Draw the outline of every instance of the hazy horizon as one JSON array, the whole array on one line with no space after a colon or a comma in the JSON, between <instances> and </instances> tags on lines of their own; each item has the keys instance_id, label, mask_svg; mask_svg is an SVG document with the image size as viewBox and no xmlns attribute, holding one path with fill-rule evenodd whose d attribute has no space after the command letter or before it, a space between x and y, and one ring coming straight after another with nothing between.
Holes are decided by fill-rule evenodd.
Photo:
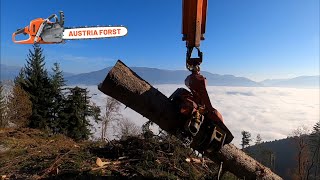
<instances>
[{"instance_id":1,"label":"hazy horizon","mask_svg":"<svg viewBox=\"0 0 320 180\"><path fill-rule=\"evenodd\" d=\"M243 77L256 82L261 82L267 80L275 80L290 79L303 76L320 76L320 72L319 74L307 74L299 76L292 76L291 78L289 74L287 77L274 78L270 78L259 80L252 79L249 77L241 76L237 76L233 74L219 74L220 75L232 75L236 77ZM185 69L165 69L152 67L140 66L130 66L130 68L134 68L132 67L139 68L153 68L161 70L178 71L182 71L180 70L187 71L189 70ZM89 73L102 70L106 68L109 68L113 66L106 66L108 67L103 67L103 68L90 71L78 73L73 73L68 71L64 71L62 68L63 72L73 74L71 75L75 75ZM9 65L4 63L0 63L1 66L2 64L6 66L17 67L19 67L20 68L24 66L13 65ZM216 74L218 73L215 73L207 70L204 72L208 72L212 74ZM49 70L52 68L48 67L47 67L48 65L46 63L46 67L48 71ZM272 76L271 74L270 76Z\"/></svg>"}]
</instances>

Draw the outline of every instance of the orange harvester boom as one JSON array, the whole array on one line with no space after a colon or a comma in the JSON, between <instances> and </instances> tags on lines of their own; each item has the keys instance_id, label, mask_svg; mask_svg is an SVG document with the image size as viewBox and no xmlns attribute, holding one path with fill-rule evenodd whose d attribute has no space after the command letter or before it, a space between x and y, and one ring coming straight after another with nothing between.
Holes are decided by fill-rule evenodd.
<instances>
[{"instance_id":1,"label":"orange harvester boom","mask_svg":"<svg viewBox=\"0 0 320 180\"><path fill-rule=\"evenodd\" d=\"M203 54L200 50L200 44L204 37L206 25L206 21L208 0L183 0L182 8L183 12L182 17L182 32L183 36L182 40L186 42L187 53L186 54L186 67L191 73L185 80L185 85L189 88L191 92L184 89L180 88L173 93L170 98L176 103L181 116L186 121L182 131L183 141L187 145L193 142L192 138L195 138L194 143L201 147L202 150L206 151L219 150L223 145L232 141L233 136L223 122L223 118L219 111L213 107L206 89L206 78L200 74L200 65L202 62ZM198 57L191 57L194 48L197 49L197 53ZM203 133L198 136L197 135L199 131ZM202 127L203 131L200 130Z\"/></svg>"},{"instance_id":2,"label":"orange harvester boom","mask_svg":"<svg viewBox=\"0 0 320 180\"><path fill-rule=\"evenodd\" d=\"M183 23L182 28L183 40L186 41L186 46L189 47L199 47L200 45L200 40L204 40L204 36L206 25L207 4L207 0L183 0Z\"/></svg>"}]
</instances>

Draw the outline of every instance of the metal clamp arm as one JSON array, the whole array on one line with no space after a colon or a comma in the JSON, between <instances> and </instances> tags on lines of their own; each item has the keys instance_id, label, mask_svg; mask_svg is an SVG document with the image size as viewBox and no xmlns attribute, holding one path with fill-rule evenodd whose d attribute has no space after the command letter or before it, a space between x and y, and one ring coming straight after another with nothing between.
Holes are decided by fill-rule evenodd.
<instances>
[{"instance_id":1,"label":"metal clamp arm","mask_svg":"<svg viewBox=\"0 0 320 180\"><path fill-rule=\"evenodd\" d=\"M188 70L193 71L200 71L200 69L199 65L201 64L203 57L203 55L199 48L201 39L202 40L204 40L204 35L205 31L206 21L207 6L208 0L183 0L183 25L182 27L183 41L186 41L187 52L186 59L186 66ZM198 52L198 57L196 58L191 58L192 52L194 48L196 48Z\"/></svg>"},{"instance_id":2,"label":"metal clamp arm","mask_svg":"<svg viewBox=\"0 0 320 180\"><path fill-rule=\"evenodd\" d=\"M191 58L192 52L194 48L193 47L189 47L187 48L186 61L186 66L189 71L200 71L200 65L202 62L203 57L203 53L201 52L199 47L196 47L197 51L197 53L198 57L196 58Z\"/></svg>"}]
</instances>

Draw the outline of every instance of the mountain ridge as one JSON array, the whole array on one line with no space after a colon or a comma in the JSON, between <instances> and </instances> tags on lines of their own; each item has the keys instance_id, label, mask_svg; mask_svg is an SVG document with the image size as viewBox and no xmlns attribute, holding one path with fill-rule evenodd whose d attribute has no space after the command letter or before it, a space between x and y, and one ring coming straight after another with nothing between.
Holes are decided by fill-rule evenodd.
<instances>
[{"instance_id":1,"label":"mountain ridge","mask_svg":"<svg viewBox=\"0 0 320 180\"><path fill-rule=\"evenodd\" d=\"M19 73L22 67L18 66L8 65L4 64L0 64L1 69L0 67L1 72L0 75L0 80L12 80L17 76L18 76ZM73 73L65 72L63 70L63 73L64 77L68 77L76 74ZM51 75L54 73L52 71L48 71L48 74Z\"/></svg>"},{"instance_id":2,"label":"mountain ridge","mask_svg":"<svg viewBox=\"0 0 320 180\"><path fill-rule=\"evenodd\" d=\"M155 68L137 67L131 67L131 69L148 82L152 84L183 84L185 79L191 72L184 70L167 70ZM208 85L227 86L261 86L260 84L247 78L241 77L237 77L233 75L220 75L211 73L206 71L202 71L201 74L205 76L208 81ZM87 73L83 73L72 76L66 78L68 82L66 83L71 84L97 85L102 82L109 71L113 67L107 67L100 70Z\"/></svg>"},{"instance_id":3,"label":"mountain ridge","mask_svg":"<svg viewBox=\"0 0 320 180\"><path fill-rule=\"evenodd\" d=\"M313 76L301 76L293 78L287 79L268 79L258 82L249 79L245 77L239 77L232 75L221 75L213 73L206 71L202 71L201 74L205 76L207 80L208 85L215 86L231 86L254 87L284 87L313 88L319 88L320 77L319 75ZM184 79L191 73L186 70L168 70L156 68L142 67L131 67L131 69L144 79L152 84L184 84ZM113 67L107 67L100 70L93 71L89 72L76 74L72 73L64 72L64 76L67 81L67 85L74 85L78 84L87 85L96 85L102 82L109 71ZM12 80L16 76L17 76L21 68L22 67L16 66L12 66L1 64L1 80ZM49 71L49 75L53 73Z\"/></svg>"},{"instance_id":4,"label":"mountain ridge","mask_svg":"<svg viewBox=\"0 0 320 180\"><path fill-rule=\"evenodd\" d=\"M292 78L286 79L268 79L258 82L265 86L271 87L269 86L280 87L319 87L320 83L320 75L315 75L313 76L300 76Z\"/></svg>"}]
</instances>

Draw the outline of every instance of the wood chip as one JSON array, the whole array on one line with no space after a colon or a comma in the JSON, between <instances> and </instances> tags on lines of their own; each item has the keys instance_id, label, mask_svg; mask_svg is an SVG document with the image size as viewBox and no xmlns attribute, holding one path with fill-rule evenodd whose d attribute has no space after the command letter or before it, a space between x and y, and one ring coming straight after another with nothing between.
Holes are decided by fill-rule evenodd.
<instances>
[{"instance_id":1,"label":"wood chip","mask_svg":"<svg viewBox=\"0 0 320 180\"><path fill-rule=\"evenodd\" d=\"M104 162L99 158L97 158L96 163L99 167L100 167L110 164L110 162Z\"/></svg>"}]
</instances>

